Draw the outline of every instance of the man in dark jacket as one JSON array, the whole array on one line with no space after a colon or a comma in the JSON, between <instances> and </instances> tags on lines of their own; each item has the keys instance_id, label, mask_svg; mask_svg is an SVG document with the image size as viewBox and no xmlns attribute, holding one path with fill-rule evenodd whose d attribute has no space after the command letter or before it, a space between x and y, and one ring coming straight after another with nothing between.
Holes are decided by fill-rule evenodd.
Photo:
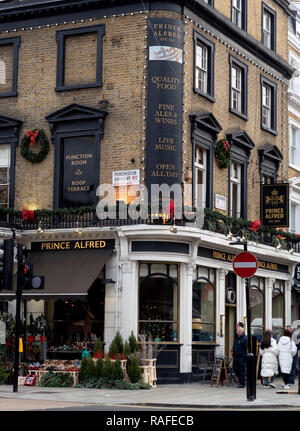
<instances>
[{"instance_id":1,"label":"man in dark jacket","mask_svg":"<svg viewBox=\"0 0 300 431\"><path fill-rule=\"evenodd\" d=\"M238 388L245 388L245 380L246 360L248 341L247 337L244 333L244 326L242 322L238 322L236 326L236 333L234 337L234 341L232 353L233 357L233 368L236 375L238 379Z\"/></svg>"}]
</instances>

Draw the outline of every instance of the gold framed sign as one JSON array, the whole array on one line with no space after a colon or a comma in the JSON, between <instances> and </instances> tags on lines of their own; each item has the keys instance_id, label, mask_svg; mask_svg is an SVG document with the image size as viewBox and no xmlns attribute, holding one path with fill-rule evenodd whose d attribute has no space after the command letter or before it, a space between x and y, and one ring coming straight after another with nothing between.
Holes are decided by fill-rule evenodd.
<instances>
[{"instance_id":1,"label":"gold framed sign","mask_svg":"<svg viewBox=\"0 0 300 431\"><path fill-rule=\"evenodd\" d=\"M275 183L273 184L261 184L261 219L263 226L276 228L279 227L289 227L289 183Z\"/></svg>"}]
</instances>

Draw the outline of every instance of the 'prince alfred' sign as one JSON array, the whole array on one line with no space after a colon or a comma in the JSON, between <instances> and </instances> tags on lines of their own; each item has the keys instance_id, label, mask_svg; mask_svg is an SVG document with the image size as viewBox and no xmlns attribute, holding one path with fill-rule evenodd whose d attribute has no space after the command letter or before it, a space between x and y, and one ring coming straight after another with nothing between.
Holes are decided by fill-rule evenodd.
<instances>
[{"instance_id":1,"label":"'prince alfred' sign","mask_svg":"<svg viewBox=\"0 0 300 431\"><path fill-rule=\"evenodd\" d=\"M269 227L289 227L289 184L263 184L261 187L261 220L263 225Z\"/></svg>"}]
</instances>

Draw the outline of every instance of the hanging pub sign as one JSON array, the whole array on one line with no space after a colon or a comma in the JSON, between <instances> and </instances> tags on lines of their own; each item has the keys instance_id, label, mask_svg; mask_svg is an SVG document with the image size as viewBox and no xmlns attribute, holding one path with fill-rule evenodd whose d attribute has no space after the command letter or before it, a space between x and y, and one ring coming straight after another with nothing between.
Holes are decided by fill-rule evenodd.
<instances>
[{"instance_id":1,"label":"hanging pub sign","mask_svg":"<svg viewBox=\"0 0 300 431\"><path fill-rule=\"evenodd\" d=\"M148 45L149 49L147 92L147 130L146 159L147 163L146 170L146 183L149 193L151 189L151 184L168 184L171 188L172 184L181 184L182 176L182 111L183 43L183 22L178 20L166 18L150 18L149 23Z\"/></svg>"},{"instance_id":2,"label":"hanging pub sign","mask_svg":"<svg viewBox=\"0 0 300 431\"><path fill-rule=\"evenodd\" d=\"M63 196L62 203L65 208L89 205L93 205L95 201L95 195L97 186L96 182L97 160L96 154L97 154L96 144L94 136L84 136L77 138L65 138L63 148Z\"/></svg>"},{"instance_id":3,"label":"hanging pub sign","mask_svg":"<svg viewBox=\"0 0 300 431\"><path fill-rule=\"evenodd\" d=\"M261 220L263 225L267 227L289 227L289 184L277 183L279 184L265 184L261 185Z\"/></svg>"}]
</instances>

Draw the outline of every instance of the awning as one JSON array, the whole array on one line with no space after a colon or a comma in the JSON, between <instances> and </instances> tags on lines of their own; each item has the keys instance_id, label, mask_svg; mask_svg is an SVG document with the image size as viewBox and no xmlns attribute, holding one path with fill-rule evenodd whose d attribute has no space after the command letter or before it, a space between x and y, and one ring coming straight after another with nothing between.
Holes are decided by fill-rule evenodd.
<instances>
[{"instance_id":1,"label":"awning","mask_svg":"<svg viewBox=\"0 0 300 431\"><path fill-rule=\"evenodd\" d=\"M81 299L87 296L88 290L110 257L112 252L111 248L104 250L89 250L54 252L41 253L41 252L30 252L27 260L33 264L33 271L34 275L44 275L45 279L44 290L23 290L22 296L23 300L27 300L34 299L38 300L43 299L53 299L66 298ZM15 299L16 277L15 275L14 286L14 291L10 290L0 291L0 300L11 300Z\"/></svg>"}]
</instances>

